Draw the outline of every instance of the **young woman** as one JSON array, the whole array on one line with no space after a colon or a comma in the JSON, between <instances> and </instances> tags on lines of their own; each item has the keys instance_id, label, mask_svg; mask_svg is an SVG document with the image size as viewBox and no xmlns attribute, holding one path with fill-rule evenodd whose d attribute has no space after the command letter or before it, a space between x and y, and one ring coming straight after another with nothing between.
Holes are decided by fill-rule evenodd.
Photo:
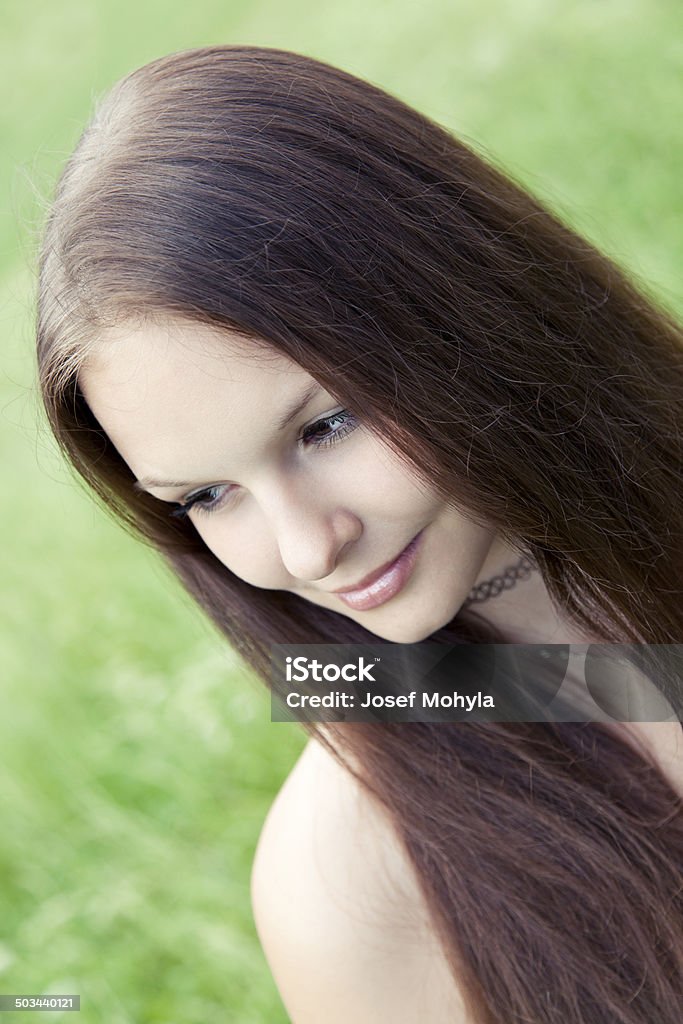
<instances>
[{"instance_id":1,"label":"young woman","mask_svg":"<svg viewBox=\"0 0 683 1024\"><path fill-rule=\"evenodd\" d=\"M103 98L62 174L43 238L37 324L40 386L51 428L71 464L126 527L155 547L231 644L265 682L273 643L435 642L677 645L683 640L683 348L679 326L608 260L523 190L440 127L383 91L312 58L274 49L223 45L169 55L129 74ZM276 801L259 842L252 884L255 922L294 1024L428 1021L467 1024L680 1024L683 995L683 746L680 721L607 725L590 722L310 724L311 741Z\"/></svg>"}]
</instances>

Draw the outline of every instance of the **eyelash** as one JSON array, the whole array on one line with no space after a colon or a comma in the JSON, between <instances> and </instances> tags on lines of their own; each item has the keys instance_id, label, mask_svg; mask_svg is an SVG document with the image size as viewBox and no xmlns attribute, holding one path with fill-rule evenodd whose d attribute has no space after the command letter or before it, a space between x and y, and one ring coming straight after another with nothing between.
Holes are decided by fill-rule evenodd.
<instances>
[{"instance_id":1,"label":"eyelash","mask_svg":"<svg viewBox=\"0 0 683 1024\"><path fill-rule=\"evenodd\" d=\"M326 426L344 417L342 425L338 430L326 434L322 439L311 442L316 449L325 448L337 443L354 430L358 424L354 415L349 410L343 409L338 412L318 420L303 430L302 434L298 440L303 443L318 432L320 428ZM202 515L209 515L216 511L223 503L225 496L212 499L211 501L199 500L203 494L207 494L219 490L219 486L214 486L201 491L184 503L178 504L169 512L170 516L181 520L186 518L191 509Z\"/></svg>"}]
</instances>

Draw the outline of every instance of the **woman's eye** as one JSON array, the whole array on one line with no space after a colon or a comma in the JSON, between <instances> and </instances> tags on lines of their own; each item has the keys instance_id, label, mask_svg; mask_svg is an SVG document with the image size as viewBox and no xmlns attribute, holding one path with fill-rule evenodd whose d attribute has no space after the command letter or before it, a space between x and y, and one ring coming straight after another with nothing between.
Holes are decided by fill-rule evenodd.
<instances>
[{"instance_id":1,"label":"woman's eye","mask_svg":"<svg viewBox=\"0 0 683 1024\"><path fill-rule=\"evenodd\" d=\"M216 510L219 506L223 504L224 496L220 496L216 498L205 499L202 495L210 495L215 492L219 492L223 489L218 486L214 486L198 493L184 503L176 505L169 513L171 517L182 519L186 518L191 509L193 509L202 514L208 514Z\"/></svg>"},{"instance_id":2,"label":"woman's eye","mask_svg":"<svg viewBox=\"0 0 683 1024\"><path fill-rule=\"evenodd\" d=\"M359 421L349 410L343 409L304 428L298 441L305 446L311 444L317 449L333 445L349 434L359 425ZM192 508L202 515L207 515L223 507L231 492L231 485L217 485L199 492L183 503L177 505L168 513L172 518L185 519ZM217 493L218 497L209 497Z\"/></svg>"},{"instance_id":3,"label":"woman's eye","mask_svg":"<svg viewBox=\"0 0 683 1024\"><path fill-rule=\"evenodd\" d=\"M319 420L302 431L302 441L311 440L316 448L325 447L338 442L358 426L358 419L348 410L344 409L339 412ZM338 429L333 430L329 428L335 424L340 424Z\"/></svg>"}]
</instances>

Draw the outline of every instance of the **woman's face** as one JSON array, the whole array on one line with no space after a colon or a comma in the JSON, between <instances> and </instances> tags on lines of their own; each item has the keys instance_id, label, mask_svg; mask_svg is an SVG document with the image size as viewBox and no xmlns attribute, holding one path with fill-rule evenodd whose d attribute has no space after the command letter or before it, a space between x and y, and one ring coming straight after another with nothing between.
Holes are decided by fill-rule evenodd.
<instances>
[{"instance_id":1,"label":"woman's face","mask_svg":"<svg viewBox=\"0 0 683 1024\"><path fill-rule=\"evenodd\" d=\"M492 550L494 532L474 524L447 504L398 457L296 363L270 349L266 356L235 335L201 326L174 326L111 331L82 368L79 382L89 406L138 481L136 485L168 504L169 514L181 503L205 544L232 573L255 587L287 591L356 621L381 638L400 643L420 642L453 618L479 577ZM337 590L355 587L398 559L376 583L346 597Z\"/></svg>"}]
</instances>

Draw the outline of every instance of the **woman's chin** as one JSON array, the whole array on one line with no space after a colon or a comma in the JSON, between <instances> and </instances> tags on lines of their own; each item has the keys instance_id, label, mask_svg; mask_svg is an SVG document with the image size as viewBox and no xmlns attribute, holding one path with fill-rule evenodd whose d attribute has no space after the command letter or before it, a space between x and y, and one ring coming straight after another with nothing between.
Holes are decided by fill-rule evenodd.
<instances>
[{"instance_id":1,"label":"woman's chin","mask_svg":"<svg viewBox=\"0 0 683 1024\"><path fill-rule=\"evenodd\" d=\"M438 617L420 617L414 615L397 615L390 620L388 616L386 622L372 621L368 615L363 622L360 616L354 617L365 629L384 640L395 643L410 644L424 642L437 632L452 619L452 615L448 614Z\"/></svg>"}]
</instances>

